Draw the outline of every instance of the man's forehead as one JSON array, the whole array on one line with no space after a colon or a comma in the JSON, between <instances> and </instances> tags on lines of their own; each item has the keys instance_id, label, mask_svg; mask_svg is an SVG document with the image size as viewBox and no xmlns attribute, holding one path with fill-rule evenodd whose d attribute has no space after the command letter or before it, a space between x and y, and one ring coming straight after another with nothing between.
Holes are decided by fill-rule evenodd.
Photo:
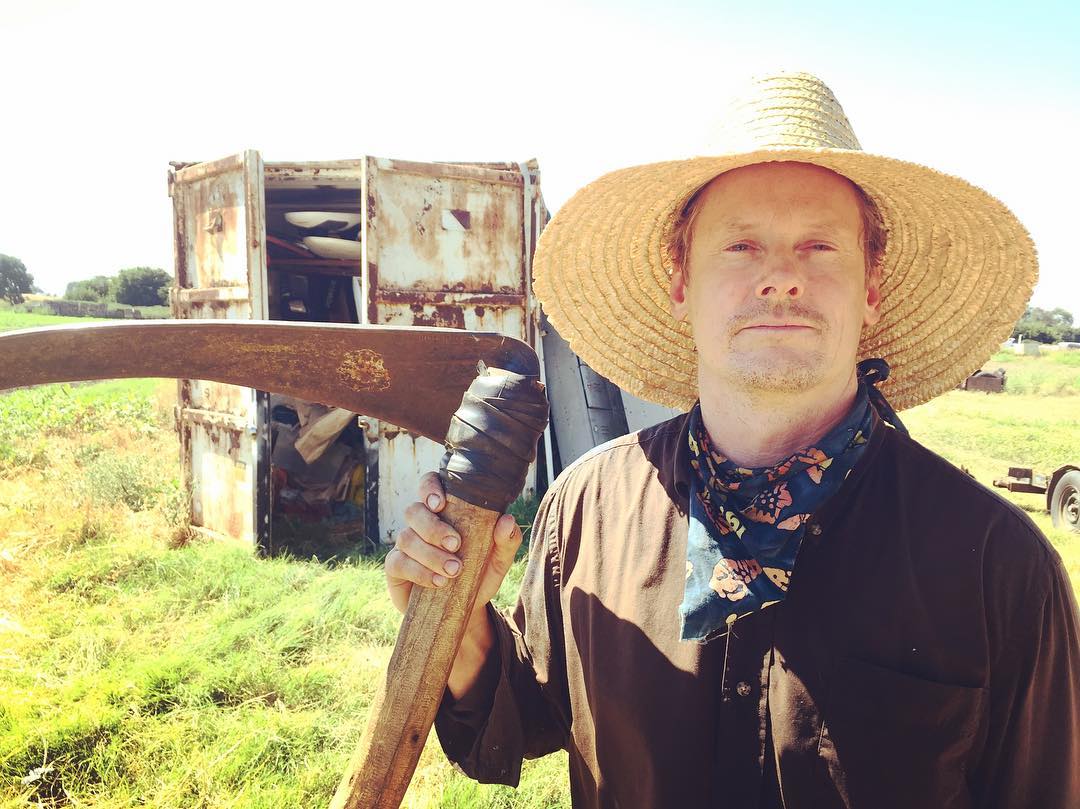
<instances>
[{"instance_id":1,"label":"man's forehead","mask_svg":"<svg viewBox=\"0 0 1080 809\"><path fill-rule=\"evenodd\" d=\"M805 196L810 199L824 195L832 197L839 194L854 199L856 185L849 179L828 169L811 164L795 162L773 162L748 165L725 172L712 179L705 187L703 195L707 197L720 197L736 194L743 196L763 198L774 196L795 199Z\"/></svg>"},{"instance_id":2,"label":"man's forehead","mask_svg":"<svg viewBox=\"0 0 1080 809\"><path fill-rule=\"evenodd\" d=\"M810 225L846 229L859 219L859 200L855 185L848 179L827 169L809 164L787 162L756 164L736 169L717 176L704 188L698 200L702 214L728 229L737 230L761 225L763 216L773 217L796 214L813 220Z\"/></svg>"},{"instance_id":3,"label":"man's forehead","mask_svg":"<svg viewBox=\"0 0 1080 809\"><path fill-rule=\"evenodd\" d=\"M842 232L851 229L853 223L849 217L841 217L819 216L820 211L814 211L799 223L801 227L815 232L824 233ZM767 219L759 218L747 218L744 211L735 217L723 216L712 222L712 226L733 233L753 232L776 218L775 214Z\"/></svg>"}]
</instances>

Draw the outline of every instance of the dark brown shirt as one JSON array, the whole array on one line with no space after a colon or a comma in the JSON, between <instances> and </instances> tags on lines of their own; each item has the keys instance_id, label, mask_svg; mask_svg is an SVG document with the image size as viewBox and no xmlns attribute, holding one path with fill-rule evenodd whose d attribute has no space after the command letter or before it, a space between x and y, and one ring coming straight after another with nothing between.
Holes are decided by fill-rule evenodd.
<instances>
[{"instance_id":1,"label":"dark brown shirt","mask_svg":"<svg viewBox=\"0 0 1080 809\"><path fill-rule=\"evenodd\" d=\"M479 781L517 784L522 760L567 748L574 807L788 807L792 809L843 807L1080 807L1080 647L1076 601L1058 555L1023 513L906 436L879 423L856 470L810 523L785 602L738 620L730 634L705 644L679 641L679 612L685 574L688 476L684 416L602 446L561 475L538 510L525 580L512 618L494 612L499 644L476 688L456 702L447 695L435 724L448 757Z\"/></svg>"}]
</instances>

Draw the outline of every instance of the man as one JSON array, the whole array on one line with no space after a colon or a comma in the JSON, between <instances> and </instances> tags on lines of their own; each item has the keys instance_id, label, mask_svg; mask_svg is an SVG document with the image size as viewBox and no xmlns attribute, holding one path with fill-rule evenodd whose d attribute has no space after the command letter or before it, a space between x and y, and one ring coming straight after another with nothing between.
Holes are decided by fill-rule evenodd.
<instances>
[{"instance_id":1,"label":"man","mask_svg":"<svg viewBox=\"0 0 1080 809\"><path fill-rule=\"evenodd\" d=\"M1080 805L1080 650L1076 604L1058 555L1023 514L908 437L889 404L912 407L952 387L990 354L1019 316L1035 279L1034 249L1022 225L995 199L961 180L861 151L832 92L816 78L800 74L764 79L732 119L744 142L713 157L636 167L607 175L579 192L552 220L537 251L535 288L550 319L585 361L627 390L690 413L600 447L560 475L538 511L519 601L511 618L489 606L522 538L508 516L495 525L496 544L436 725L447 755L478 780L516 784L522 759L567 748L575 807L1060 807ZM456 534L438 519L442 491L429 475L386 564L389 592L401 610L413 585L442 586L459 571Z\"/></svg>"}]
</instances>

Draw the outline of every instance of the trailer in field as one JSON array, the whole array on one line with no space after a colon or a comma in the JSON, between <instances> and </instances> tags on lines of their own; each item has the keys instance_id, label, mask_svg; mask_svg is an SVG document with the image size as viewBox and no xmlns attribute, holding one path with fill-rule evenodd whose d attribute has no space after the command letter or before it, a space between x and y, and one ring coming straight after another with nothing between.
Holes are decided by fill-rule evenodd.
<instances>
[{"instance_id":1,"label":"trailer in field","mask_svg":"<svg viewBox=\"0 0 1080 809\"><path fill-rule=\"evenodd\" d=\"M1080 533L1080 465L1065 464L1049 475L1035 474L1031 468L1017 467L1010 467L1005 478L993 480L993 486L1015 492L1024 492L1046 495L1046 502L1054 527Z\"/></svg>"}]
</instances>

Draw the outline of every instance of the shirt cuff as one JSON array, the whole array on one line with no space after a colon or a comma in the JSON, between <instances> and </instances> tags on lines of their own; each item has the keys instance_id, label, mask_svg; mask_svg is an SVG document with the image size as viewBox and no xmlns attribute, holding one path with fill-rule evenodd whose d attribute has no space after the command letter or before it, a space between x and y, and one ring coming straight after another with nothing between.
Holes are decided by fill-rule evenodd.
<instances>
[{"instance_id":1,"label":"shirt cuff","mask_svg":"<svg viewBox=\"0 0 1080 809\"><path fill-rule=\"evenodd\" d=\"M524 744L520 715L510 683L510 664L516 658L513 635L503 616L489 603L486 608L496 634L496 640L473 686L457 700L446 690L435 719L435 728L446 757L468 776L481 783L497 783L516 787L519 783Z\"/></svg>"}]
</instances>

